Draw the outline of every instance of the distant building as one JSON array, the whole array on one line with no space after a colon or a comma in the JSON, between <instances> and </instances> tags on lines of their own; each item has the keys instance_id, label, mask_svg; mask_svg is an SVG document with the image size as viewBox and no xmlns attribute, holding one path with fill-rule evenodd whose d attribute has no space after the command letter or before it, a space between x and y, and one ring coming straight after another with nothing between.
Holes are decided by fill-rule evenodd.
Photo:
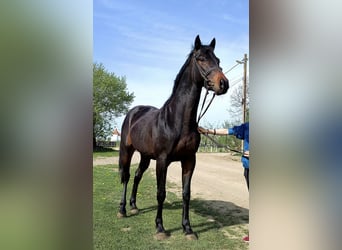
<instances>
[{"instance_id":1,"label":"distant building","mask_svg":"<svg viewBox=\"0 0 342 250\"><path fill-rule=\"evenodd\" d=\"M112 133L112 135L110 139L111 142L115 142L120 141L120 139L121 133L117 130L119 129L115 128Z\"/></svg>"}]
</instances>

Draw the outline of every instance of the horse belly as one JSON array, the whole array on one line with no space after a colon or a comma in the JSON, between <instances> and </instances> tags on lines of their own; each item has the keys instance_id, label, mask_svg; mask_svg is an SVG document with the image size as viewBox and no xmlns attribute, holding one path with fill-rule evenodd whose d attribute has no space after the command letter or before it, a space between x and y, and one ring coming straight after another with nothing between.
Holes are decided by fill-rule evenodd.
<instances>
[{"instance_id":1,"label":"horse belly","mask_svg":"<svg viewBox=\"0 0 342 250\"><path fill-rule=\"evenodd\" d=\"M130 136L131 143L134 148L141 153L145 154L146 155L153 155L154 151L154 145L151 139L150 132L149 133L148 129L144 130L140 129L135 129L137 130L132 129Z\"/></svg>"}]
</instances>

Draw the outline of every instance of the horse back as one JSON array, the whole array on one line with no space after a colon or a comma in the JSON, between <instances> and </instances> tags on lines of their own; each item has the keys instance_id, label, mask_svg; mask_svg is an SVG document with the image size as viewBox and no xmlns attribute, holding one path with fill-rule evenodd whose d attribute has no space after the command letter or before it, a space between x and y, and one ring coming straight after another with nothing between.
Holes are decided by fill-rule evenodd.
<instances>
[{"instance_id":1,"label":"horse back","mask_svg":"<svg viewBox=\"0 0 342 250\"><path fill-rule=\"evenodd\" d=\"M150 136L151 130L152 122L155 118L156 114L158 110L156 107L144 105L140 105L131 109L127 114L124 120L121 131L121 146L133 146L134 148L139 150L137 147L137 142L147 142L148 137Z\"/></svg>"},{"instance_id":2,"label":"horse back","mask_svg":"<svg viewBox=\"0 0 342 250\"><path fill-rule=\"evenodd\" d=\"M200 140L200 137L196 127L184 130L183 124L176 125L177 123L166 118L166 113L164 109L158 109L152 106L144 106L140 105L133 108L128 112L123 123L121 137L120 151L130 148L136 150L152 159L156 159L161 154L166 155L172 161L177 161L189 155L195 154L198 148Z\"/></svg>"}]
</instances>

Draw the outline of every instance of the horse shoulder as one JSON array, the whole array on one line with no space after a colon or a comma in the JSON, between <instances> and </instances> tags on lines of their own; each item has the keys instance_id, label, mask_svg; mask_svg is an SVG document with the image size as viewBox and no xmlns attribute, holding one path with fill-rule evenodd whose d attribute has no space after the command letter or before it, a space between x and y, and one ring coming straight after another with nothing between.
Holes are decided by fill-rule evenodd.
<instances>
[{"instance_id":1,"label":"horse shoulder","mask_svg":"<svg viewBox=\"0 0 342 250\"><path fill-rule=\"evenodd\" d=\"M176 146L175 151L181 153L181 154L194 153L197 151L199 144L200 140L200 136L198 132L196 131L194 131L182 136L181 136L179 141Z\"/></svg>"}]
</instances>

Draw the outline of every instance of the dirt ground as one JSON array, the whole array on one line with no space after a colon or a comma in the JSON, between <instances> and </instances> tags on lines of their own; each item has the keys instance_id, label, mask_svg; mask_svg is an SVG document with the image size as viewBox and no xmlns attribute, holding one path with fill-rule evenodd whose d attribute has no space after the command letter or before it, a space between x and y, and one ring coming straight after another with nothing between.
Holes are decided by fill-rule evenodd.
<instances>
[{"instance_id":1,"label":"dirt ground","mask_svg":"<svg viewBox=\"0 0 342 250\"><path fill-rule=\"evenodd\" d=\"M233 156L229 153L197 153L197 161L191 184L191 198L199 198L210 201L219 201L232 207L226 209L236 209L238 206L248 213L249 209L249 196L247 186L243 174L243 168L239 157ZM171 191L181 194L181 168L179 162L174 162L168 167L167 180L177 186ZM103 158L95 158L93 162L94 166L99 165L114 164L118 164L118 157L109 157ZM140 158L139 154L135 153L132 159L132 163L138 163ZM149 167L152 173L155 173L155 162L153 159ZM135 173L130 173L132 177Z\"/></svg>"}]
</instances>

